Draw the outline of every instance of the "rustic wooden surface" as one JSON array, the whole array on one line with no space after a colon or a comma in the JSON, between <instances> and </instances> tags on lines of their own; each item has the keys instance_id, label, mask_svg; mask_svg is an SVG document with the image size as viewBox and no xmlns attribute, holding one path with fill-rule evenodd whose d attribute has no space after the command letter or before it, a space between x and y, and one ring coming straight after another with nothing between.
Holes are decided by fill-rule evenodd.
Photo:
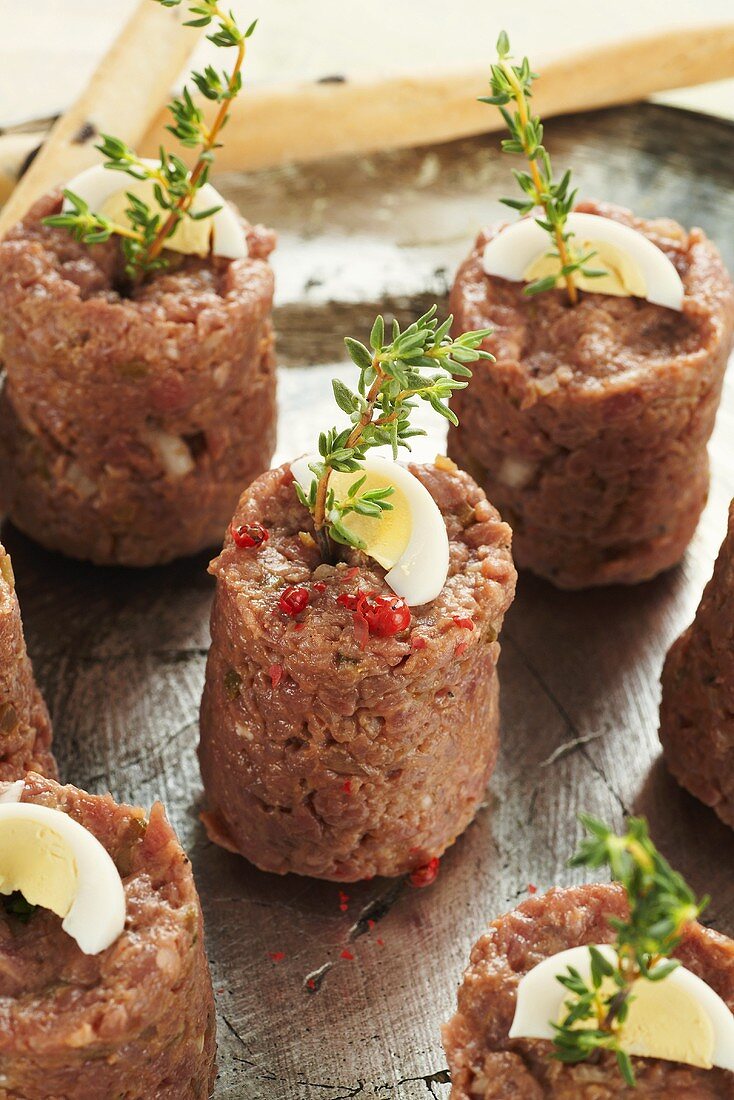
<instances>
[{"instance_id":1,"label":"rustic wooden surface","mask_svg":"<svg viewBox=\"0 0 734 1100\"><path fill-rule=\"evenodd\" d=\"M30 651L53 716L63 777L87 789L146 804L161 797L192 858L204 907L219 1015L219 1100L418 1100L449 1095L438 1025L450 1015L469 948L489 919L523 899L531 882L541 888L582 879L564 866L578 834L574 815L582 807L621 825L625 811L647 813L656 841L699 891L713 894L709 922L734 935L734 837L713 815L674 785L661 763L656 734L659 672L667 646L692 617L724 531L727 502L734 493L734 393L730 381L712 444L713 482L710 502L683 566L645 586L568 595L524 574L502 638L503 749L484 810L444 860L436 886L420 891L387 879L350 887L344 912L337 885L266 875L208 843L197 818L201 792L195 750L212 589L204 556L145 573L94 569L47 554L6 526L2 535L14 559ZM495 197L509 190L508 167L494 151L495 141L476 140L433 149L220 181L247 214L279 228L277 321L281 364L281 455L310 448L316 425L330 420L328 379L336 366L346 374L340 340L345 331L364 336L377 306L409 316L445 292L454 269L479 225L501 212ZM558 121L547 132L559 163L573 159L582 190L703 226L716 237L734 268L734 195L731 189L731 126L650 106ZM431 435L415 451L430 458L443 446L443 430L428 416Z\"/></svg>"}]
</instances>

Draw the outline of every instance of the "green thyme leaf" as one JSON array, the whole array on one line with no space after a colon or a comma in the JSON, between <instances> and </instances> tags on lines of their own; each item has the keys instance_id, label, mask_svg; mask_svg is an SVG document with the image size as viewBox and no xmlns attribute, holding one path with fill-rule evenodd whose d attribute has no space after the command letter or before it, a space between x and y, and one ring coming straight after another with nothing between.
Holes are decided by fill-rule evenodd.
<instances>
[{"instance_id":1,"label":"green thyme leaf","mask_svg":"<svg viewBox=\"0 0 734 1100\"><path fill-rule=\"evenodd\" d=\"M359 397L350 391L347 386L338 379L333 379L332 384L335 400L340 409L347 414L351 414L357 411L360 407L360 401Z\"/></svg>"},{"instance_id":2,"label":"green thyme leaf","mask_svg":"<svg viewBox=\"0 0 734 1100\"><path fill-rule=\"evenodd\" d=\"M364 370L369 369L372 364L372 357L368 349L360 342L347 336L344 341L348 352L352 360L360 370Z\"/></svg>"},{"instance_id":3,"label":"green thyme leaf","mask_svg":"<svg viewBox=\"0 0 734 1100\"><path fill-rule=\"evenodd\" d=\"M20 891L15 891L7 895L0 895L1 900L6 912L13 915L23 923L27 923L35 912L38 906L29 903Z\"/></svg>"}]
</instances>

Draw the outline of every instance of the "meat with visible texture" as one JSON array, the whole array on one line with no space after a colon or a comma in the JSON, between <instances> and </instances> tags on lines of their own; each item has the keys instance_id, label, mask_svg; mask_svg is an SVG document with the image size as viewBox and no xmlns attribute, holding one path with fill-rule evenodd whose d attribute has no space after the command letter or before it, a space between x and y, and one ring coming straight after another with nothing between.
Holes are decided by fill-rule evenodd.
<instances>
[{"instance_id":1,"label":"meat with visible texture","mask_svg":"<svg viewBox=\"0 0 734 1100\"><path fill-rule=\"evenodd\" d=\"M62 811L91 831L110 854L121 876L125 890L126 920L123 932L105 951L87 956L61 927L61 918L40 906L27 918L18 917L0 905L0 1096L17 1100L207 1100L214 1082L215 1020L212 987L204 948L202 915L190 865L159 803L154 806L148 819L140 809L115 803L110 796L97 796L29 774L20 800Z\"/></svg>"},{"instance_id":2,"label":"meat with visible texture","mask_svg":"<svg viewBox=\"0 0 734 1100\"><path fill-rule=\"evenodd\" d=\"M410 624L389 638L369 634L346 603L359 592L391 596L382 567L359 552L345 548L342 562L324 564L315 541L311 516L296 498L288 464L263 475L243 494L233 523L263 523L270 536L258 549L240 549L230 535L211 569L217 581L201 721L200 759L209 809L205 818L211 839L242 854L262 869L348 881L412 871L439 857L468 825L482 801L498 749L498 634L516 587L509 528L470 477L447 464L409 467L430 491L444 517L450 542L450 570L441 594L429 604L411 608ZM308 590L308 605L297 618L283 613L278 602L287 584Z\"/></svg>"},{"instance_id":3,"label":"meat with visible texture","mask_svg":"<svg viewBox=\"0 0 734 1100\"><path fill-rule=\"evenodd\" d=\"M16 780L30 770L55 778L57 774L56 764L51 751L52 732L48 712L34 678L33 671L26 649L19 605L15 589L15 580L10 557L0 543L0 781Z\"/></svg>"},{"instance_id":4,"label":"meat with visible texture","mask_svg":"<svg viewBox=\"0 0 734 1100\"><path fill-rule=\"evenodd\" d=\"M276 437L275 370L271 316L273 277L267 258L275 242L271 231L243 224L250 255L238 260L169 254L170 268L133 287L126 283L118 240L88 247L75 241L66 230L43 226L42 218L58 209L61 198L54 193L38 201L24 220L0 241L0 335L6 379L0 398L0 506L20 529L48 548L101 564L152 565L218 545L242 488L269 465Z\"/></svg>"},{"instance_id":5,"label":"meat with visible texture","mask_svg":"<svg viewBox=\"0 0 734 1100\"><path fill-rule=\"evenodd\" d=\"M514 1015L518 983L525 974L547 957L570 948L613 941L614 935L607 918L624 916L628 907L622 886L597 884L550 891L526 900L514 910L496 919L474 946L458 994L457 1012L442 1031L452 1080L451 1100L630 1100L734 1100L734 1073L718 1068L706 1070L661 1059L632 1057L637 1087L625 1086L613 1053L601 1053L599 1059L566 1066L551 1058L552 1042L545 1040L507 1037ZM688 927L674 957L710 985L734 1012L734 941L696 923Z\"/></svg>"},{"instance_id":6,"label":"meat with visible texture","mask_svg":"<svg viewBox=\"0 0 734 1100\"><path fill-rule=\"evenodd\" d=\"M451 403L461 422L449 432L449 454L480 483L512 528L515 562L564 588L640 582L678 563L692 536L709 491L708 441L713 428L734 330L734 288L716 246L697 228L689 232L670 220L647 221L608 204L587 202L577 210L612 218L641 232L664 251L676 267L686 288L682 313L639 299L581 292L579 303L572 309L560 289L527 297L522 285L485 274L482 264L483 249L498 230L481 233L471 254L460 268L450 297L456 333L489 326L495 330L484 345L498 361L476 363L470 387L455 394Z\"/></svg>"},{"instance_id":7,"label":"meat with visible texture","mask_svg":"<svg viewBox=\"0 0 734 1100\"><path fill-rule=\"evenodd\" d=\"M667 655L662 675L662 699L660 717L660 736L667 765L680 784L716 811L722 820L734 829L734 504L733 500L729 507L728 530L718 556L712 577L705 590L694 621L673 645Z\"/></svg>"}]
</instances>

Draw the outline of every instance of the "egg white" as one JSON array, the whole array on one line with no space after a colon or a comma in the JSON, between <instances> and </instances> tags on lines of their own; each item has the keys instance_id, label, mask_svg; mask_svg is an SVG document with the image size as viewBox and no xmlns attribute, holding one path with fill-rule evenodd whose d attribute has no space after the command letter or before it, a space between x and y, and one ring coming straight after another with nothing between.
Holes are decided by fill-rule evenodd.
<instances>
[{"instance_id":1,"label":"egg white","mask_svg":"<svg viewBox=\"0 0 734 1100\"><path fill-rule=\"evenodd\" d=\"M197 191L192 209L201 211L220 205L221 209L211 217L212 254L232 259L245 258L248 254L247 244L242 225L236 212L212 185L207 183ZM112 196L129 191L135 192L136 181L123 177L120 172L108 169L101 165L94 165L67 182L66 189L74 193L86 202L92 211L97 213ZM63 210L68 210L72 205L64 198ZM143 162L152 166L157 162L148 160Z\"/></svg>"},{"instance_id":2,"label":"egg white","mask_svg":"<svg viewBox=\"0 0 734 1100\"><path fill-rule=\"evenodd\" d=\"M76 893L70 908L62 922L62 928L74 939L85 954L94 955L111 945L124 929L126 907L124 888L118 871L109 853L93 834L70 816L59 810L35 804L12 801L0 803L0 822L26 821L56 835L70 850L76 869ZM0 869L2 866L2 852L0 848ZM18 793L14 790L11 797Z\"/></svg>"},{"instance_id":3,"label":"egg white","mask_svg":"<svg viewBox=\"0 0 734 1100\"><path fill-rule=\"evenodd\" d=\"M374 473L394 487L397 493L401 494L410 511L410 532L405 546L394 563L381 562L388 570L385 577L387 585L410 606L418 606L429 602L439 595L446 581L449 564L449 542L443 517L433 498L424 485L403 465L376 454L367 455L362 465L365 471ZM291 472L306 493L315 478L308 465L320 460L318 455L307 455L291 463ZM362 476L360 471L348 476L356 481Z\"/></svg>"},{"instance_id":4,"label":"egg white","mask_svg":"<svg viewBox=\"0 0 734 1100\"><path fill-rule=\"evenodd\" d=\"M592 214L571 212L566 223L566 231L573 234L581 242L605 242L628 258L645 287L644 297L651 302L677 311L681 311L685 291L677 270L665 253L640 232L614 219ZM512 281L524 281L526 272L532 263L550 251L553 247L547 232L541 228L533 217L525 217L503 228L485 247L483 254L483 267L486 273ZM589 267L598 268L604 266L591 257Z\"/></svg>"},{"instance_id":5,"label":"egg white","mask_svg":"<svg viewBox=\"0 0 734 1100\"><path fill-rule=\"evenodd\" d=\"M588 947L576 947L558 953L543 960L523 976L518 984L515 1013L509 1033L510 1038L522 1037L552 1040L555 1034L551 1023L559 1021L564 1001L571 996L557 980L558 976L566 973L569 966L574 967L587 983L591 978L591 961ZM722 998L705 982L686 968L679 966L662 981L676 985L701 1006L712 1025L714 1036L712 1064L725 1069L734 1070L734 1016ZM616 953L611 945L599 945L598 950L609 962L616 963Z\"/></svg>"}]
</instances>

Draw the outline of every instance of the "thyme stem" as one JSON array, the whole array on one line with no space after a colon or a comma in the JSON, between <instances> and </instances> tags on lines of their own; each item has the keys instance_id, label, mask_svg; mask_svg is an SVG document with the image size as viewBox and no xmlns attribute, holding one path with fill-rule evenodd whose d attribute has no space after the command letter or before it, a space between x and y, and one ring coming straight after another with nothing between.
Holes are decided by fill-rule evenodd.
<instances>
[{"instance_id":1,"label":"thyme stem","mask_svg":"<svg viewBox=\"0 0 734 1100\"><path fill-rule=\"evenodd\" d=\"M697 900L681 876L671 868L652 843L644 818L630 818L626 834L616 836L604 823L584 814L579 818L589 834L582 842L570 865L596 868L608 864L614 878L625 886L630 914L625 918L608 918L614 933L615 962L611 962L594 946L588 947L591 958L591 979L587 982L576 968L570 967L556 979L573 996L565 1001L565 1015L559 1024L554 1023L554 1057L567 1065L593 1060L603 1051L614 1052L623 1079L632 1087L635 1081L632 1063L621 1042L635 983L644 980L654 982L663 980L678 964L672 956L687 925L698 917L709 899Z\"/></svg>"},{"instance_id":2,"label":"thyme stem","mask_svg":"<svg viewBox=\"0 0 734 1100\"><path fill-rule=\"evenodd\" d=\"M363 435L366 428L373 420L375 406L384 380L386 376L376 355L372 361L372 366L375 372L375 378L371 386L366 399L366 406L358 422L353 429L344 446L349 449L354 448ZM326 504L328 493L328 488L332 470L332 466L327 466L317 484L316 503L314 514L314 524L319 531L326 525Z\"/></svg>"},{"instance_id":3,"label":"thyme stem","mask_svg":"<svg viewBox=\"0 0 734 1100\"><path fill-rule=\"evenodd\" d=\"M523 216L536 213L535 221L549 236L555 249L547 255L558 262L560 272L537 278L525 287L525 293L531 295L555 288L561 275L570 305L576 305L579 297L574 275L579 271L586 279L599 278L607 273L602 270L591 269L587 263L595 253L591 250L585 255L577 255L571 242L573 234L566 229L568 216L574 205L577 191L570 189L571 173L568 169L558 181L554 178L551 159L543 144L543 126L540 118L532 114L529 103L536 74L532 72L527 57L518 65L511 60L509 38L503 30L497 41L497 61L491 66L490 87L492 95L481 97L479 101L498 108L508 128L509 138L502 140L501 147L504 152L523 156L528 164L528 171L515 171L514 176L522 192L522 198L505 198L500 201ZM514 111L507 109L510 104L514 105Z\"/></svg>"},{"instance_id":4,"label":"thyme stem","mask_svg":"<svg viewBox=\"0 0 734 1100\"><path fill-rule=\"evenodd\" d=\"M524 151L528 161L536 192L546 216L551 221L551 212L549 208L549 197L543 183L536 158L532 154L532 147L528 137L529 129L528 124L530 120L525 92L511 65L506 59L502 58L500 63L513 90L522 128L521 139ZM565 270L571 262L562 228L556 224L553 233L562 269ZM571 305L576 305L578 301L578 292L571 272L567 272L564 276L568 295Z\"/></svg>"},{"instance_id":5,"label":"thyme stem","mask_svg":"<svg viewBox=\"0 0 734 1100\"><path fill-rule=\"evenodd\" d=\"M164 248L166 241L182 217L190 208L196 193L199 181L209 164L209 155L215 147L217 137L227 120L232 98L236 91L246 54L246 38L241 38L238 45L237 57L227 85L227 94L223 99L211 128L207 129L203 148L191 173L188 193L180 197L155 237L148 251L148 261L154 261ZM218 18L224 23L232 23L217 5L213 10L213 17Z\"/></svg>"}]
</instances>

